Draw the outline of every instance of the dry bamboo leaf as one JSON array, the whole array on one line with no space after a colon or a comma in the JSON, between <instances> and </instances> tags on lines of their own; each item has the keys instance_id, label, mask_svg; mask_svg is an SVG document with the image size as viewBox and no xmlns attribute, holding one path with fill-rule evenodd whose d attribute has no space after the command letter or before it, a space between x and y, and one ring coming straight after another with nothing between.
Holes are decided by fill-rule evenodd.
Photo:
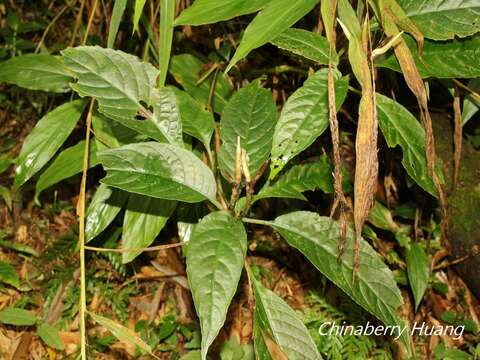
<instances>
[{"instance_id":1,"label":"dry bamboo leaf","mask_svg":"<svg viewBox=\"0 0 480 360\"><path fill-rule=\"evenodd\" d=\"M453 189L455 189L458 182L459 177L460 173L460 166L462 147L462 136L463 124L461 108L460 103L460 95L457 87L455 87L454 99L453 103L454 113L454 168Z\"/></svg>"},{"instance_id":2,"label":"dry bamboo leaf","mask_svg":"<svg viewBox=\"0 0 480 360\"><path fill-rule=\"evenodd\" d=\"M371 60L368 55L371 51L370 47L368 13L363 28L359 24L354 11L350 4L345 0L340 0L338 8L340 23L344 29L349 41L349 59L355 75L361 86L362 92L359 108L359 113L356 140L356 158L354 192L354 211L355 239L353 273L354 279L358 268L362 227L372 206L377 183L378 169L377 146L378 125L376 112L374 80L371 68Z\"/></svg>"},{"instance_id":3,"label":"dry bamboo leaf","mask_svg":"<svg viewBox=\"0 0 480 360\"><path fill-rule=\"evenodd\" d=\"M447 222L447 217L445 199L439 178L435 170L436 157L435 154L435 145L431 118L428 106L428 101L425 87L410 50L407 45L404 39L401 39L394 48L395 54L402 70L407 85L414 94L418 102L421 114L421 120L425 129L426 137L426 156L428 169L438 194L440 205L444 219L442 229L444 234L444 226ZM394 15L392 4L396 4L395 0L379 0L379 4L377 17L381 20L382 26L387 36L396 36L399 32L396 21L398 21L398 14Z\"/></svg>"},{"instance_id":4,"label":"dry bamboo leaf","mask_svg":"<svg viewBox=\"0 0 480 360\"><path fill-rule=\"evenodd\" d=\"M338 206L339 207L340 231L339 248L338 256L340 261L344 251L347 227L345 212L347 208L347 204L343 190L342 184L343 182L341 169L341 165L339 133L339 128L337 116L334 80L334 73L333 56L336 39L335 25L336 11L338 0L329 0L321 2L321 10L322 16L325 26L327 38L329 42L329 58L327 82L328 92L329 123L331 132L331 138L333 150L334 178L334 185L335 197L330 216L333 216Z\"/></svg>"}]
</instances>

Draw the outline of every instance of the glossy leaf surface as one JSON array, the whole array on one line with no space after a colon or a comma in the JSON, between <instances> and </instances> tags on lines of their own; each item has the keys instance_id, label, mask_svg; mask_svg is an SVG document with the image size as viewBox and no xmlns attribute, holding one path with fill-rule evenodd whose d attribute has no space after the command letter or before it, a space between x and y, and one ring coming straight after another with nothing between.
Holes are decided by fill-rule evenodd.
<instances>
[{"instance_id":1,"label":"glossy leaf surface","mask_svg":"<svg viewBox=\"0 0 480 360\"><path fill-rule=\"evenodd\" d=\"M291 28L284 31L277 37L270 41L271 43L280 48L301 56L305 58L313 61L319 64L329 64L329 44L326 38L316 33L301 29ZM332 62L336 65L338 62L338 55L334 51L332 58Z\"/></svg>"},{"instance_id":2,"label":"glossy leaf surface","mask_svg":"<svg viewBox=\"0 0 480 360\"><path fill-rule=\"evenodd\" d=\"M82 100L75 100L77 101L68 102L56 108L40 119L32 131L24 141L20 154L17 159L16 175L14 182L14 188L17 189L27 181L41 169L53 156L69 136L82 115L86 102Z\"/></svg>"},{"instance_id":3,"label":"glossy leaf surface","mask_svg":"<svg viewBox=\"0 0 480 360\"><path fill-rule=\"evenodd\" d=\"M290 198L302 200L307 200L302 193L306 191L310 191L320 189L326 193L332 193L333 189L332 168L326 156L322 156L319 161L314 162L301 165L296 165L287 170L284 174L280 175L275 181L264 186L254 198L255 201L265 198Z\"/></svg>"},{"instance_id":4,"label":"glossy leaf surface","mask_svg":"<svg viewBox=\"0 0 480 360\"><path fill-rule=\"evenodd\" d=\"M429 270L429 258L422 246L417 243L412 243L406 250L406 258L408 278L414 296L415 306L416 310L422 299L427 287L430 273Z\"/></svg>"},{"instance_id":5,"label":"glossy leaf surface","mask_svg":"<svg viewBox=\"0 0 480 360\"><path fill-rule=\"evenodd\" d=\"M402 7L407 15L417 26L422 34L427 38L435 40L447 40L456 37L466 37L474 34L480 31L480 23L478 20L480 17L480 3L476 0L448 0L450 1L438 0L421 1L415 0L397 0L398 4Z\"/></svg>"},{"instance_id":6,"label":"glossy leaf surface","mask_svg":"<svg viewBox=\"0 0 480 360\"><path fill-rule=\"evenodd\" d=\"M296 248L305 255L316 268L340 288L358 304L373 315L388 325L402 325L396 313L397 309L403 304L403 300L392 273L385 264L380 256L371 247L367 242L362 239L360 250L360 262L358 272L354 282L352 278L354 233L349 228L346 237L344 254L338 263L338 240L340 236L340 230L337 222L327 217L322 217L315 213L303 211L298 211L277 217L274 222L270 223L290 245ZM403 335L402 340L405 346L409 347L408 335Z\"/></svg>"},{"instance_id":7,"label":"glossy leaf surface","mask_svg":"<svg viewBox=\"0 0 480 360\"><path fill-rule=\"evenodd\" d=\"M5 82L14 84L18 86L32 90L40 90L52 92L66 92L69 88L69 83L72 79L72 75L59 57L45 54L29 54L15 57L0 63L0 82Z\"/></svg>"},{"instance_id":8,"label":"glossy leaf surface","mask_svg":"<svg viewBox=\"0 0 480 360\"><path fill-rule=\"evenodd\" d=\"M272 0L251 0L247 1L243 0L195 0L191 6L185 9L175 21L175 25L201 25L214 23L227 20L239 16L248 14L259 10Z\"/></svg>"},{"instance_id":9,"label":"glossy leaf surface","mask_svg":"<svg viewBox=\"0 0 480 360\"><path fill-rule=\"evenodd\" d=\"M86 212L85 232L86 242L90 241L106 229L109 224L113 221L126 202L128 196L127 193L117 189L111 188L104 184L100 184L96 191L94 196Z\"/></svg>"},{"instance_id":10,"label":"glossy leaf surface","mask_svg":"<svg viewBox=\"0 0 480 360\"><path fill-rule=\"evenodd\" d=\"M285 30L293 25L300 19L313 9L318 0L298 0L294 1L288 0L271 0L257 15L247 27L245 31L239 46L225 71L227 72L240 60L247 56L252 50L265 44L279 35Z\"/></svg>"},{"instance_id":11,"label":"glossy leaf surface","mask_svg":"<svg viewBox=\"0 0 480 360\"><path fill-rule=\"evenodd\" d=\"M469 78L480 77L480 65L478 61L480 57L480 34L472 37L458 40L447 41L443 42L425 41L422 54L422 59L420 59L415 42L409 37L405 37L407 44L411 51L414 57L415 63L423 79L424 78L434 77L439 78ZM400 72L400 68L394 55L393 54L378 62L378 66L389 68Z\"/></svg>"},{"instance_id":12,"label":"glossy leaf surface","mask_svg":"<svg viewBox=\"0 0 480 360\"><path fill-rule=\"evenodd\" d=\"M386 140L389 147L394 147L398 145L402 148L403 154L402 164L411 178L426 191L435 196L436 196L436 191L432 180L428 173L427 162L425 150L425 133L423 128L417 120L405 107L391 99L377 93L377 110L379 126Z\"/></svg>"},{"instance_id":13,"label":"glossy leaf surface","mask_svg":"<svg viewBox=\"0 0 480 360\"><path fill-rule=\"evenodd\" d=\"M187 274L196 310L200 320L202 336L202 359L205 359L209 348L217 336L225 321L229 305L236 291L243 267L244 258L247 248L247 238L245 230L241 222L232 218L227 212L214 212L203 218L194 228L188 245L187 260Z\"/></svg>"},{"instance_id":14,"label":"glossy leaf surface","mask_svg":"<svg viewBox=\"0 0 480 360\"><path fill-rule=\"evenodd\" d=\"M181 124L173 114L175 110L176 104L171 102L175 99L171 92L163 89L159 90L155 87L158 74L158 70L150 64L142 62L136 57L118 50L106 49L95 46L81 46L63 51L65 62L68 68L76 74L78 81L70 86L81 96L88 96L93 97L98 101L100 113L136 131L146 135L158 141L164 141L183 146ZM136 116L141 116L145 120L138 120Z\"/></svg>"},{"instance_id":15,"label":"glossy leaf surface","mask_svg":"<svg viewBox=\"0 0 480 360\"><path fill-rule=\"evenodd\" d=\"M197 202L208 199L215 203L216 186L213 174L209 168L191 152L173 145L151 142L126 145L118 148L106 150L96 154L107 172L107 176L102 179L102 183L130 192L168 200L178 200L188 202Z\"/></svg>"},{"instance_id":16,"label":"glossy leaf surface","mask_svg":"<svg viewBox=\"0 0 480 360\"><path fill-rule=\"evenodd\" d=\"M224 109L220 123L220 131L223 143L219 153L219 161L220 169L231 178L235 178L235 165L236 157L237 139L239 136L241 148L245 150L248 156L248 161L250 174L254 178L262 166L267 160L271 150L273 133L276 121L277 115L276 107L270 91L266 89L261 88L257 82L253 82L237 91L232 97L227 105Z\"/></svg>"},{"instance_id":17,"label":"glossy leaf surface","mask_svg":"<svg viewBox=\"0 0 480 360\"><path fill-rule=\"evenodd\" d=\"M176 206L176 202L167 200L158 199L140 195L132 194L129 198L123 224L122 245L122 249L127 249L144 248L150 246L158 235L165 225ZM130 251L122 253L122 259L123 263L127 263L131 261L141 253L141 251Z\"/></svg>"},{"instance_id":18,"label":"glossy leaf surface","mask_svg":"<svg viewBox=\"0 0 480 360\"><path fill-rule=\"evenodd\" d=\"M255 308L255 318L258 322L258 326L270 336L280 348L289 360L303 360L307 359L314 360L322 359L306 327L287 303L277 295L270 290L266 288L256 280L254 280Z\"/></svg>"},{"instance_id":19,"label":"glossy leaf surface","mask_svg":"<svg viewBox=\"0 0 480 360\"><path fill-rule=\"evenodd\" d=\"M83 140L77 144L62 151L40 176L36 184L35 191L35 198L44 190L62 181L82 172L83 166L83 158L85 146L85 141ZM96 156L97 148L95 142L90 143L89 163L89 167L95 167L98 163Z\"/></svg>"},{"instance_id":20,"label":"glossy leaf surface","mask_svg":"<svg viewBox=\"0 0 480 360\"><path fill-rule=\"evenodd\" d=\"M310 76L301 87L294 92L288 99L283 108L275 129L272 148L272 157L270 178L274 178L290 160L311 145L315 140L319 136L326 130L329 124L328 111L327 70L323 69ZM336 103L338 109L344 101L347 91L348 81L344 78L342 78L337 74L335 85L336 95Z\"/></svg>"}]
</instances>

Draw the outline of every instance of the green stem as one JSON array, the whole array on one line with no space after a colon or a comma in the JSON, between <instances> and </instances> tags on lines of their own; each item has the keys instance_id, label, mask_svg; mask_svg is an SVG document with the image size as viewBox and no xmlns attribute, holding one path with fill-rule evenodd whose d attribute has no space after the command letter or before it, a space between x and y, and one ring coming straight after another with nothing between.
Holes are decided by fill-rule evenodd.
<instances>
[{"instance_id":1,"label":"green stem","mask_svg":"<svg viewBox=\"0 0 480 360\"><path fill-rule=\"evenodd\" d=\"M164 86L166 80L169 64L171 52L173 36L173 23L175 15L176 5L176 0L161 0L160 17L160 33L159 56L159 67L160 73L158 79L158 87L160 88Z\"/></svg>"},{"instance_id":2,"label":"green stem","mask_svg":"<svg viewBox=\"0 0 480 360\"><path fill-rule=\"evenodd\" d=\"M271 226L272 224L272 223L268 221L255 219L243 217L241 220L246 223L250 223L260 225Z\"/></svg>"}]
</instances>

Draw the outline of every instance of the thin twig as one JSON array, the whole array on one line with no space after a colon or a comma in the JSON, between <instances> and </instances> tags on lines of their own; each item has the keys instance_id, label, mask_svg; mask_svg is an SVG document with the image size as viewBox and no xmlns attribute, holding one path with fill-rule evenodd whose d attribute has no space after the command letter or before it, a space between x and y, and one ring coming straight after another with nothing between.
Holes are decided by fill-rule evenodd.
<instances>
[{"instance_id":1,"label":"thin twig","mask_svg":"<svg viewBox=\"0 0 480 360\"><path fill-rule=\"evenodd\" d=\"M80 268L80 301L79 308L81 344L81 360L87 360L86 349L86 324L85 320L86 314L86 287L85 252L85 205L86 183L89 160L89 154L90 132L94 102L95 102L93 98L90 103L89 109L86 120L86 133L83 160L83 170L77 207L77 214L79 218L79 246Z\"/></svg>"},{"instance_id":2,"label":"thin twig","mask_svg":"<svg viewBox=\"0 0 480 360\"><path fill-rule=\"evenodd\" d=\"M85 251L86 250L98 252L112 252L117 253L136 252L140 251L142 252L146 252L159 251L182 246L186 244L185 242L180 242L178 243L163 245L156 246L144 248L126 248L122 249L114 248L103 248L88 246L84 246Z\"/></svg>"},{"instance_id":3,"label":"thin twig","mask_svg":"<svg viewBox=\"0 0 480 360\"><path fill-rule=\"evenodd\" d=\"M95 0L93 7L89 16L89 18L82 43L82 45L85 45L87 41L88 38L91 25L92 24L96 9L97 8L98 0Z\"/></svg>"}]
</instances>

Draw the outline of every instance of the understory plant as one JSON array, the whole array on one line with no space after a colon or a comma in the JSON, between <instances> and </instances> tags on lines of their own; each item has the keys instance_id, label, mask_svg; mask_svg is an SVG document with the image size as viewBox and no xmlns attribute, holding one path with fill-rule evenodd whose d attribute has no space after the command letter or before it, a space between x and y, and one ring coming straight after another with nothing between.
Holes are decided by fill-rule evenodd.
<instances>
[{"instance_id":1,"label":"understory plant","mask_svg":"<svg viewBox=\"0 0 480 360\"><path fill-rule=\"evenodd\" d=\"M243 276L254 296L254 345L256 359L319 359L323 358L304 324L286 302L263 285L247 258L250 231L262 225L274 229L291 247L302 253L315 268L370 314L388 326L404 327L407 321L398 314L404 298L384 258L361 235L366 220L404 240L410 284L418 307L429 279L429 261L423 246L411 242L405 229L394 224L387 209L374 201L378 178L378 137L383 136L389 148L401 147L401 162L410 180L439 202L442 215L446 206L442 186L443 176L436 163L433 133L426 86L431 79L442 79L455 98L463 90L467 106L475 106L475 92L455 78L474 78L480 75L478 23L480 7L474 4L459 8L432 1L426 4L405 0L373 0L350 3L346 0L196 0L178 15L176 0L158 0L160 24L158 43L148 49L158 67L133 55L113 48L127 0L114 2L107 47L81 46L66 48L57 55L45 53L19 55L0 64L0 80L32 90L70 94L70 99L42 117L25 141L16 162L15 191L35 178L35 198L52 185L82 172L79 201L81 278L80 321L82 356L87 358L85 320L88 314L122 340L127 339L155 357L153 350L132 332L109 319L87 311L85 291L85 251L120 251L123 263L130 263L144 251L180 246L185 257L189 285L201 328L201 359L206 359L210 348L225 323L228 310ZM264 45L279 47L308 66L304 82L279 106L262 74L248 81L242 78L242 68L251 51ZM211 24L257 12L234 45L225 37L208 64L191 53L172 53L173 34L182 27ZM303 193L315 189L334 195L329 214L289 208L272 220L257 217L256 203L274 198L308 201ZM352 105L356 134L353 194L349 188L348 173L342 164L337 113L347 100ZM384 68L398 71L418 102L419 113L415 115L393 97L391 89L381 84ZM103 249L87 245L101 235L123 211L123 229L118 249ZM150 248L169 220L177 223L179 242ZM329 129L332 151L306 159L301 156ZM86 204L87 169L99 166L105 172L91 200ZM325 35L292 26L313 13L321 17ZM85 119L85 139L57 153L81 119ZM136 0L132 5L134 27L145 26L144 1ZM400 341L406 355L414 352L408 332L401 333ZM455 124L457 132L470 117L460 115ZM232 77L243 79L235 88ZM459 17L468 21L456 22Z\"/></svg>"}]
</instances>

